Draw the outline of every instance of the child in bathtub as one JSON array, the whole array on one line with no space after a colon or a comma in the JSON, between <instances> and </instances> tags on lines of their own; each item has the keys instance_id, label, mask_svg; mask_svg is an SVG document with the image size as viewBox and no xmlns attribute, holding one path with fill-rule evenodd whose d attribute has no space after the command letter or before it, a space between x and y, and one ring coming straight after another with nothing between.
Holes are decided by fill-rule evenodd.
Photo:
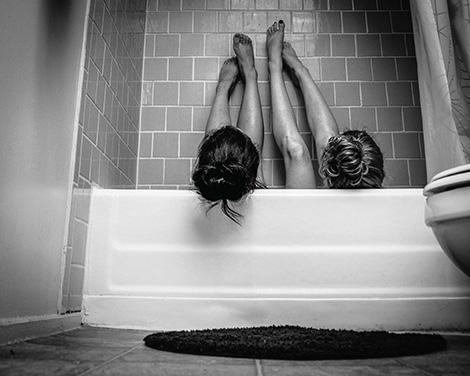
<instances>
[{"instance_id":1,"label":"child in bathtub","mask_svg":"<svg viewBox=\"0 0 470 376\"><path fill-rule=\"evenodd\" d=\"M225 61L220 71L214 101L205 130L206 134L199 147L198 155L192 175L192 179L196 190L203 200L209 203L209 209L220 203L222 211L235 222L239 223L241 215L230 206L229 202L239 202L256 188L265 188L261 165L261 154L264 137L264 128L258 87L253 48L251 39L244 34L236 33L233 38L233 48L236 56ZM236 128L232 126L229 111L229 99L232 91L240 79L244 84L244 91Z\"/></svg>"},{"instance_id":2,"label":"child in bathtub","mask_svg":"<svg viewBox=\"0 0 470 376\"><path fill-rule=\"evenodd\" d=\"M309 152L297 128L293 111L288 96L282 73L284 67L290 73L293 83L300 87L305 100L308 123L315 141L315 145L320 166L320 176L325 179L326 186L330 188L380 188L384 179L383 156L378 146L365 131L347 131L340 134L335 120L321 93L312 78L308 70L298 58L293 48L288 42L284 42L284 33L285 25L282 20L274 23L267 31L266 36L268 56L268 66L270 75L271 101L273 116L273 130L275 139L283 155L286 169L286 188L316 188L316 183Z\"/></svg>"}]
</instances>

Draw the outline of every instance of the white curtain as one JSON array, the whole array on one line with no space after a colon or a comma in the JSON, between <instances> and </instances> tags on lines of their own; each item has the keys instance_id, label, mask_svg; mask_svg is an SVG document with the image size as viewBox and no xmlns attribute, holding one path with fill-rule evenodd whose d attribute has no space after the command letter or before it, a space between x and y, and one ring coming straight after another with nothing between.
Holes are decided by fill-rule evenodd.
<instances>
[{"instance_id":1,"label":"white curtain","mask_svg":"<svg viewBox=\"0 0 470 376\"><path fill-rule=\"evenodd\" d=\"M410 0L418 68L419 86L424 137L427 175L429 180L436 174L444 170L470 162L470 6L470 0Z\"/></svg>"}]
</instances>

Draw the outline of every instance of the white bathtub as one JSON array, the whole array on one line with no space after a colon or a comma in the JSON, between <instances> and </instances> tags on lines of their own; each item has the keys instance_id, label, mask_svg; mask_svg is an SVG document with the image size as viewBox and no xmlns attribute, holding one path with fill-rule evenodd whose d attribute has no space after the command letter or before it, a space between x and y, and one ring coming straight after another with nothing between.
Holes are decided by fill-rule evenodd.
<instances>
[{"instance_id":1,"label":"white bathtub","mask_svg":"<svg viewBox=\"0 0 470 376\"><path fill-rule=\"evenodd\" d=\"M92 194L83 308L84 322L90 325L161 330L292 324L320 328L344 328L362 330L444 330L457 331L470 329L470 280L449 261L424 222L424 198L420 189L385 189L360 191L334 190L264 190L255 192L240 209L245 216L244 227L236 225L215 208L206 215L195 193L186 191L94 190Z\"/></svg>"}]
</instances>

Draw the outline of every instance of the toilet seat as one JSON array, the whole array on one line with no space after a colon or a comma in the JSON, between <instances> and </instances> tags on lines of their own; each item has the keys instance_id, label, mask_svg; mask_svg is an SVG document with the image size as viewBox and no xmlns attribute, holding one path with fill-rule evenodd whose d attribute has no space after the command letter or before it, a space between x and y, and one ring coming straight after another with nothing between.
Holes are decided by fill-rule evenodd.
<instances>
[{"instance_id":1,"label":"toilet seat","mask_svg":"<svg viewBox=\"0 0 470 376\"><path fill-rule=\"evenodd\" d=\"M470 164L467 164L446 170L436 175L432 178L430 183L424 187L423 194L424 196L428 197L435 194L461 187L470 186Z\"/></svg>"},{"instance_id":2,"label":"toilet seat","mask_svg":"<svg viewBox=\"0 0 470 376\"><path fill-rule=\"evenodd\" d=\"M449 169L448 169L437 174L431 179L431 183L442 178L451 176L452 175L460 174L461 173L470 172L470 164L466 164L464 165L459 166Z\"/></svg>"}]
</instances>

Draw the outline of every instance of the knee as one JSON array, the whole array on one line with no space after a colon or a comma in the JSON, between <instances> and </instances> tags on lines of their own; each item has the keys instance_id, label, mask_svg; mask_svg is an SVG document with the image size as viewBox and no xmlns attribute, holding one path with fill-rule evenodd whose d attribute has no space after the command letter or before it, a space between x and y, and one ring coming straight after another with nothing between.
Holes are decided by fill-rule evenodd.
<instances>
[{"instance_id":1,"label":"knee","mask_svg":"<svg viewBox=\"0 0 470 376\"><path fill-rule=\"evenodd\" d=\"M297 161L303 161L307 160L310 161L310 154L304 141L300 138L293 138L289 136L286 136L283 141L283 152L284 156L290 160Z\"/></svg>"}]
</instances>

